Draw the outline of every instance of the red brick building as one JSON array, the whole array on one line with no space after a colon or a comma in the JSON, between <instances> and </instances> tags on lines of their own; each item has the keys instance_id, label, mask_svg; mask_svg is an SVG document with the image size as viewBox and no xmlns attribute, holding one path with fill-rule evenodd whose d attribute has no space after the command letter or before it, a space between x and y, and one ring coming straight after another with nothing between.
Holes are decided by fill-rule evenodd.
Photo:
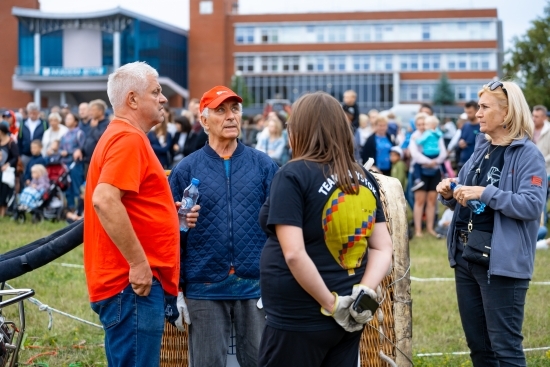
<instances>
[{"instance_id":1,"label":"red brick building","mask_svg":"<svg viewBox=\"0 0 550 367\"><path fill-rule=\"evenodd\" d=\"M0 3L0 22L2 29L2 49L0 53L0 64L3 70L0 74L0 108L11 108L22 107L32 100L33 96L32 93L14 91L12 87L12 76L18 63L18 22L16 18L12 16L11 11L14 6L38 9L39 5L38 0L2 0Z\"/></svg>"},{"instance_id":2,"label":"red brick building","mask_svg":"<svg viewBox=\"0 0 550 367\"><path fill-rule=\"evenodd\" d=\"M501 24L494 9L322 13L284 14L238 14L238 0L190 0L189 61L189 89L191 97L199 97L206 90L217 84L230 85L234 74L242 77L256 106L260 106L265 99L279 97L293 101L306 91L325 90L340 99L344 90L353 89L358 92L358 102L361 108L388 108L397 103L430 102L442 72L446 72L454 89L457 103L477 98L476 93L481 85L501 74L503 48Z\"/></svg>"}]
</instances>

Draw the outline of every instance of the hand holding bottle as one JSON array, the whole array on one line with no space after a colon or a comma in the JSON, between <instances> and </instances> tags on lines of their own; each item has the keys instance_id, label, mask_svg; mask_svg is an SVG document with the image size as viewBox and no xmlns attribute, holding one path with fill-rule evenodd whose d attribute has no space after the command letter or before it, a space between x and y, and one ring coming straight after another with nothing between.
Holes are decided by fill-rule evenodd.
<instances>
[{"instance_id":1,"label":"hand holding bottle","mask_svg":"<svg viewBox=\"0 0 550 367\"><path fill-rule=\"evenodd\" d=\"M480 200L482 192L485 188L481 186L464 186L455 182L451 182L450 187L453 191L453 195L459 204L463 206L468 206L475 214L479 214L483 212L485 208L486 204Z\"/></svg>"}]
</instances>

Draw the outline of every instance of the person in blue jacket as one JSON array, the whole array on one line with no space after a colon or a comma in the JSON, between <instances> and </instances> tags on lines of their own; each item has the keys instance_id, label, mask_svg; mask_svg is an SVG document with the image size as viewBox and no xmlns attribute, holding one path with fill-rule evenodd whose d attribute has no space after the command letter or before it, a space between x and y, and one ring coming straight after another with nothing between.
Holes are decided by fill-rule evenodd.
<instances>
[{"instance_id":1,"label":"person in blue jacket","mask_svg":"<svg viewBox=\"0 0 550 367\"><path fill-rule=\"evenodd\" d=\"M463 186L452 191L449 184L456 179L444 179L437 187L441 202L455 211L449 228L447 242L450 265L454 268L458 305L464 331L474 367L483 366L526 366L522 343L522 328L526 295L533 272L537 235L540 217L546 197L547 179L544 158L532 141L533 127L529 107L519 86L512 82L494 81L484 86L479 92L479 109L476 115L480 123L480 133L477 137L474 152L459 172L458 180ZM481 261L463 258L469 239L476 238L475 231L481 231L485 237L491 235L488 266ZM472 213L466 203L474 198L486 204L485 210L479 214Z\"/></svg>"},{"instance_id":2,"label":"person in blue jacket","mask_svg":"<svg viewBox=\"0 0 550 367\"><path fill-rule=\"evenodd\" d=\"M232 320L236 331L237 359L241 367L256 367L261 336L265 323L265 314L260 302L259 259L267 237L258 223L259 212L268 195L272 179L278 169L277 164L266 154L243 144L237 139L241 132L242 110L242 98L225 86L217 86L204 93L200 101L200 118L204 131L208 133L208 144L186 157L170 172L169 181L174 201L181 201L184 190L194 177L200 181L198 205L200 209L195 228L181 234L181 263L180 292L177 305L179 313L189 325L189 339L190 365L196 367L211 366L225 367ZM175 326L182 327L181 320L175 322Z\"/></svg>"}]
</instances>

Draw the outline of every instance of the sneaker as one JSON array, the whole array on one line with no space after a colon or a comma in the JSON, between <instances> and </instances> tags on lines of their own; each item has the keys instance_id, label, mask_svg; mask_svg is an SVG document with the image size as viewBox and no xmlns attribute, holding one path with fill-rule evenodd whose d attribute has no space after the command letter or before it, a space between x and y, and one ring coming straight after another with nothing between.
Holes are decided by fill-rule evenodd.
<instances>
[{"instance_id":1,"label":"sneaker","mask_svg":"<svg viewBox=\"0 0 550 367\"><path fill-rule=\"evenodd\" d=\"M418 179L417 178L414 182L412 188L411 186L411 191L413 191L413 192L419 189L425 185L425 184L422 180Z\"/></svg>"}]
</instances>

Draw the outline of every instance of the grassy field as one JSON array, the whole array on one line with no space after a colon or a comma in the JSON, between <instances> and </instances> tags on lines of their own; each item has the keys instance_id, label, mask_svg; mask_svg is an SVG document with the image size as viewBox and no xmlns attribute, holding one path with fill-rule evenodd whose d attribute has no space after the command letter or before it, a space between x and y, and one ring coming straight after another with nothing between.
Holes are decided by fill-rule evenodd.
<instances>
[{"instance_id":1,"label":"grassy field","mask_svg":"<svg viewBox=\"0 0 550 367\"><path fill-rule=\"evenodd\" d=\"M413 312L413 350L415 366L431 367L450 366L472 366L467 355L445 355L441 357L418 357L419 353L445 353L467 351L458 314L454 282L424 282L412 281ZM37 307L27 302L27 337L25 341L25 350L21 352L20 362L41 362L43 366L66 366L70 367L106 365L103 347L103 334L101 330L54 313L53 329L48 330L48 313L39 311ZM9 282L15 288L35 288L36 298L45 304L93 322L100 322L89 306L83 269L64 267L60 263L82 264L82 246L52 263ZM527 298L524 332L524 348L550 347L550 309L547 302L550 298L550 286L531 284ZM453 272L448 265L444 241L427 236L420 239L413 239L410 244L411 262L411 275L420 278L453 278ZM0 219L0 254L44 236L63 226L63 224L42 223L37 225L28 224L18 225L6 219ZM533 281L550 281L550 251L538 251ZM527 352L528 366L550 366L550 351ZM2 311L11 319L17 319L16 307L12 306ZM52 353L40 356L41 353Z\"/></svg>"}]
</instances>

